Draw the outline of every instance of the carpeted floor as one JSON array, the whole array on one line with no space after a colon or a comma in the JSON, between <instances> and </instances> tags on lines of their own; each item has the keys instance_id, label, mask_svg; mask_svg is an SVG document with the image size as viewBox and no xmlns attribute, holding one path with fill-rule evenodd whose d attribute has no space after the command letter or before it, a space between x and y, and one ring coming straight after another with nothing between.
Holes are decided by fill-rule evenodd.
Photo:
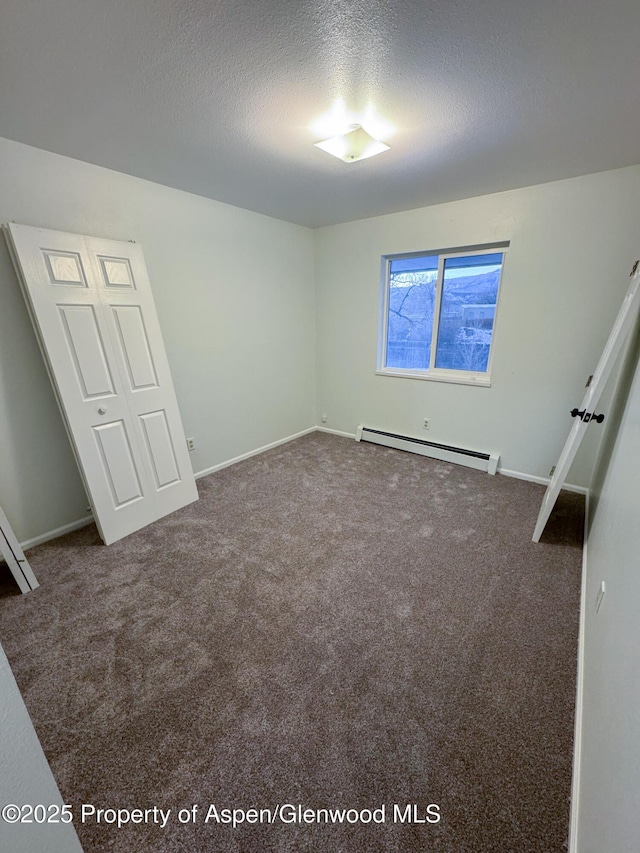
<instances>
[{"instance_id":1,"label":"carpeted floor","mask_svg":"<svg viewBox=\"0 0 640 853\"><path fill-rule=\"evenodd\" d=\"M202 500L106 549L92 526L32 550L28 556L42 587L24 597L16 594L7 572L0 590L0 637L65 801L73 804L76 828L85 850L167 853L313 851L317 853L413 853L555 853L567 849L583 512L583 499L564 492L541 544L530 541L543 492L542 487L316 432L198 481ZM119 827L79 817L82 802L100 808L172 809L165 827L146 822ZM252 809L239 827L223 822L226 809ZM328 822L322 809L351 809L342 824ZM271 823L267 811L288 804L310 809L305 818L285 807Z\"/></svg>"}]
</instances>

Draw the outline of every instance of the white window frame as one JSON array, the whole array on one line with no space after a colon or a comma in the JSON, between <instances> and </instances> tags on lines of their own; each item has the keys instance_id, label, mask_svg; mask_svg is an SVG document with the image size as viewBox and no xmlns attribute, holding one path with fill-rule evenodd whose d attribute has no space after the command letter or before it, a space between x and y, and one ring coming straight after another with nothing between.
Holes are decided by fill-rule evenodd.
<instances>
[{"instance_id":1,"label":"white window frame","mask_svg":"<svg viewBox=\"0 0 640 853\"><path fill-rule=\"evenodd\" d=\"M378 343L378 361L376 374L380 375L488 387L492 386L490 378L495 346L495 337L506 255L509 243L501 242L494 244L442 250L433 250L383 255L381 261L381 289ZM447 259L473 255L494 254L498 252L503 254L498 289L487 370L483 372L446 369L435 367L443 285L444 265ZM423 257L438 257L436 288L430 357L430 364L428 369L385 367L388 340L389 286L391 262L395 260Z\"/></svg>"}]
</instances>

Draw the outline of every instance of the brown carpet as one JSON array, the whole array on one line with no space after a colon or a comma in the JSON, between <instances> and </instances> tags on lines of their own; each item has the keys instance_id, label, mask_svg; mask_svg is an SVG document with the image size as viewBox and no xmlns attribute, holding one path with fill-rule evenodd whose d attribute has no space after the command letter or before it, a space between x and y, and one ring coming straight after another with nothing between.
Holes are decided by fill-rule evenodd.
<instances>
[{"instance_id":1,"label":"brown carpet","mask_svg":"<svg viewBox=\"0 0 640 853\"><path fill-rule=\"evenodd\" d=\"M541 544L530 542L543 487L316 432L198 481L202 500L106 549L92 526L32 550L28 556L42 587L18 597L7 573L0 592L0 637L65 801L74 804L74 823L85 850L165 853L303 851L334 853L435 851L454 853L554 853L567 848L583 513L583 498L564 493ZM171 808L167 825L80 823L80 803L102 808ZM258 809L240 826L204 820L211 804L221 809ZM287 804L309 810L306 823L284 808L272 823L266 811ZM199 806L195 823L180 824L178 810ZM323 809L352 809L339 825Z\"/></svg>"}]
</instances>

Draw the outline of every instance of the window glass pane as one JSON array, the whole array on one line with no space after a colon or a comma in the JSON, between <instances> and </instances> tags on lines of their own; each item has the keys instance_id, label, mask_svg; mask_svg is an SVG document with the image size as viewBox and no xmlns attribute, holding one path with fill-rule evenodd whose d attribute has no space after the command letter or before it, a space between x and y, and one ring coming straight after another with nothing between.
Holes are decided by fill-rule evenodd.
<instances>
[{"instance_id":1,"label":"window glass pane","mask_svg":"<svg viewBox=\"0 0 640 853\"><path fill-rule=\"evenodd\" d=\"M394 259L389 262L389 300L386 359L384 366L409 369L429 369L435 303L438 260L437 254L418 257Z\"/></svg>"},{"instance_id":2,"label":"window glass pane","mask_svg":"<svg viewBox=\"0 0 640 853\"><path fill-rule=\"evenodd\" d=\"M482 255L445 259L435 366L438 368L479 372L487 372L490 348L493 331L501 268L503 256L501 252Z\"/></svg>"},{"instance_id":3,"label":"window glass pane","mask_svg":"<svg viewBox=\"0 0 640 853\"><path fill-rule=\"evenodd\" d=\"M390 261L390 270L392 275L397 275L403 272L413 272L432 271L437 270L438 264L438 254L433 255L424 255L409 257L395 258Z\"/></svg>"}]
</instances>

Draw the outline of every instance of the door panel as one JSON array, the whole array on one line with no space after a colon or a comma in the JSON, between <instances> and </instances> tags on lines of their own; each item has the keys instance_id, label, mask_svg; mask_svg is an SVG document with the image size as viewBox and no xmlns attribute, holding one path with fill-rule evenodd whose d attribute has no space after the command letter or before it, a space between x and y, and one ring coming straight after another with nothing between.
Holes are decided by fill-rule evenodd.
<instances>
[{"instance_id":1,"label":"door panel","mask_svg":"<svg viewBox=\"0 0 640 853\"><path fill-rule=\"evenodd\" d=\"M174 448L165 412L158 411L142 415L140 419L153 471L155 476L156 486L159 489L176 482L179 478L179 471Z\"/></svg>"},{"instance_id":2,"label":"door panel","mask_svg":"<svg viewBox=\"0 0 640 853\"><path fill-rule=\"evenodd\" d=\"M105 476L111 488L114 508L118 508L143 497L143 491L124 420L119 420L114 422L98 425L93 428L100 454Z\"/></svg>"},{"instance_id":3,"label":"door panel","mask_svg":"<svg viewBox=\"0 0 640 853\"><path fill-rule=\"evenodd\" d=\"M133 306L117 305L112 308L130 384L132 391L158 386L157 376L141 311L139 306Z\"/></svg>"},{"instance_id":4,"label":"door panel","mask_svg":"<svg viewBox=\"0 0 640 853\"><path fill-rule=\"evenodd\" d=\"M140 247L131 244L10 224L7 228L9 245L42 350L102 538L108 544L197 499L197 492L148 276Z\"/></svg>"},{"instance_id":5,"label":"door panel","mask_svg":"<svg viewBox=\"0 0 640 853\"><path fill-rule=\"evenodd\" d=\"M58 304L63 329L82 395L85 400L114 394L114 385L108 365L93 306L89 305L78 305Z\"/></svg>"},{"instance_id":6,"label":"door panel","mask_svg":"<svg viewBox=\"0 0 640 853\"><path fill-rule=\"evenodd\" d=\"M128 258L119 258L96 255L100 265L103 281L105 286L118 288L123 287L136 289L130 264Z\"/></svg>"},{"instance_id":7,"label":"door panel","mask_svg":"<svg viewBox=\"0 0 640 853\"><path fill-rule=\"evenodd\" d=\"M50 277L50 283L53 284L88 287L81 260L80 255L76 253L65 253L43 250L43 254Z\"/></svg>"}]
</instances>

